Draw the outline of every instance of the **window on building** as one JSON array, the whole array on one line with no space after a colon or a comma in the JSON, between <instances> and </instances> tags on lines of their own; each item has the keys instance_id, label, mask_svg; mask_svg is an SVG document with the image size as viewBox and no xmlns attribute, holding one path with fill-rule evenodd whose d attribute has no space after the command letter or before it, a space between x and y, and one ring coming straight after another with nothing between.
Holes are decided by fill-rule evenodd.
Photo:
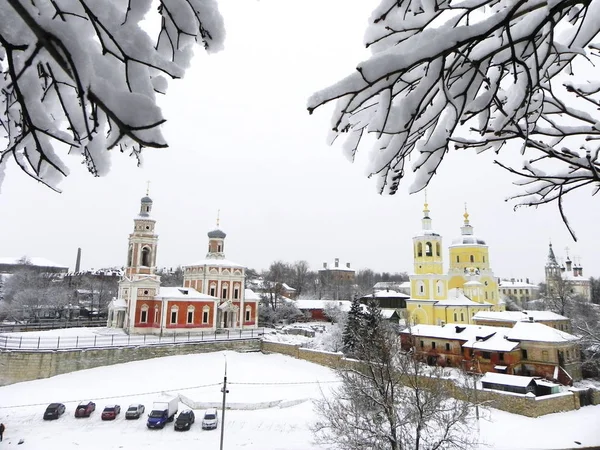
<instances>
[{"instance_id":1,"label":"window on building","mask_svg":"<svg viewBox=\"0 0 600 450\"><path fill-rule=\"evenodd\" d=\"M446 343L445 346L446 351L450 351L451 350L451 346L450 343Z\"/></svg>"},{"instance_id":2,"label":"window on building","mask_svg":"<svg viewBox=\"0 0 600 450\"><path fill-rule=\"evenodd\" d=\"M417 255L418 257L422 257L423 255L423 250L422 243L419 242L417 245Z\"/></svg>"},{"instance_id":3,"label":"window on building","mask_svg":"<svg viewBox=\"0 0 600 450\"><path fill-rule=\"evenodd\" d=\"M436 348L436 344L433 340L432 343L431 348L434 349Z\"/></svg>"},{"instance_id":4,"label":"window on building","mask_svg":"<svg viewBox=\"0 0 600 450\"><path fill-rule=\"evenodd\" d=\"M568 349L566 352L567 358L565 359L570 360L570 352Z\"/></svg>"},{"instance_id":5,"label":"window on building","mask_svg":"<svg viewBox=\"0 0 600 450\"><path fill-rule=\"evenodd\" d=\"M145 246L142 250L142 258L141 265L144 266L149 267L150 265L150 248L146 247Z\"/></svg>"},{"instance_id":6,"label":"window on building","mask_svg":"<svg viewBox=\"0 0 600 450\"><path fill-rule=\"evenodd\" d=\"M154 313L154 323L158 323L159 321L159 310L158 306L155 306Z\"/></svg>"},{"instance_id":7,"label":"window on building","mask_svg":"<svg viewBox=\"0 0 600 450\"><path fill-rule=\"evenodd\" d=\"M519 294L522 294L523 292L523 290L521 289L519 289Z\"/></svg>"},{"instance_id":8,"label":"window on building","mask_svg":"<svg viewBox=\"0 0 600 450\"><path fill-rule=\"evenodd\" d=\"M441 253L440 243L436 243L436 256L440 257Z\"/></svg>"},{"instance_id":9,"label":"window on building","mask_svg":"<svg viewBox=\"0 0 600 450\"><path fill-rule=\"evenodd\" d=\"M486 259L484 255L483 257L483 263L487 262L486 261Z\"/></svg>"},{"instance_id":10,"label":"window on building","mask_svg":"<svg viewBox=\"0 0 600 450\"><path fill-rule=\"evenodd\" d=\"M227 299L228 297L227 298L228 291L227 287L224 287L222 290L222 297L223 299Z\"/></svg>"},{"instance_id":11,"label":"window on building","mask_svg":"<svg viewBox=\"0 0 600 450\"><path fill-rule=\"evenodd\" d=\"M187 310L187 324L193 324L194 322L194 312L195 308L193 306L189 306Z\"/></svg>"},{"instance_id":12,"label":"window on building","mask_svg":"<svg viewBox=\"0 0 600 450\"><path fill-rule=\"evenodd\" d=\"M485 291L485 297L486 301L488 298L488 293L489 292Z\"/></svg>"},{"instance_id":13,"label":"window on building","mask_svg":"<svg viewBox=\"0 0 600 450\"><path fill-rule=\"evenodd\" d=\"M432 255L433 257L432 244L429 242L427 242L425 245L425 256L431 257Z\"/></svg>"},{"instance_id":14,"label":"window on building","mask_svg":"<svg viewBox=\"0 0 600 450\"><path fill-rule=\"evenodd\" d=\"M504 353L500 352L499 354L498 352L498 357L499 361L504 361Z\"/></svg>"},{"instance_id":15,"label":"window on building","mask_svg":"<svg viewBox=\"0 0 600 450\"><path fill-rule=\"evenodd\" d=\"M234 299L239 299L239 287L235 287L234 290L234 294L233 292L234 296L233 294Z\"/></svg>"},{"instance_id":16,"label":"window on building","mask_svg":"<svg viewBox=\"0 0 600 450\"><path fill-rule=\"evenodd\" d=\"M178 315L178 308L177 306L173 306L171 309L171 319L170 323L172 324L176 324L177 323Z\"/></svg>"},{"instance_id":17,"label":"window on building","mask_svg":"<svg viewBox=\"0 0 600 450\"><path fill-rule=\"evenodd\" d=\"M456 258L456 262L459 263L460 262L460 258L457 254Z\"/></svg>"},{"instance_id":18,"label":"window on building","mask_svg":"<svg viewBox=\"0 0 600 450\"><path fill-rule=\"evenodd\" d=\"M217 252L221 252L222 250L221 244L220 243L217 247Z\"/></svg>"},{"instance_id":19,"label":"window on building","mask_svg":"<svg viewBox=\"0 0 600 450\"><path fill-rule=\"evenodd\" d=\"M141 323L147 323L148 319L148 307L147 305L143 305L141 309L140 320Z\"/></svg>"},{"instance_id":20,"label":"window on building","mask_svg":"<svg viewBox=\"0 0 600 450\"><path fill-rule=\"evenodd\" d=\"M461 321L464 321L464 313L461 312Z\"/></svg>"},{"instance_id":21,"label":"window on building","mask_svg":"<svg viewBox=\"0 0 600 450\"><path fill-rule=\"evenodd\" d=\"M251 320L251 308L250 306L246 306L245 311L245 321L248 322Z\"/></svg>"},{"instance_id":22,"label":"window on building","mask_svg":"<svg viewBox=\"0 0 600 450\"><path fill-rule=\"evenodd\" d=\"M457 314L455 311L454 316L454 322L457 322L458 318L457 320Z\"/></svg>"},{"instance_id":23,"label":"window on building","mask_svg":"<svg viewBox=\"0 0 600 450\"><path fill-rule=\"evenodd\" d=\"M474 261L474 255L470 255L470 262L473 263Z\"/></svg>"},{"instance_id":24,"label":"window on building","mask_svg":"<svg viewBox=\"0 0 600 450\"><path fill-rule=\"evenodd\" d=\"M209 320L209 314L210 310L209 306L204 306L203 308L202 323L204 324L208 324Z\"/></svg>"},{"instance_id":25,"label":"window on building","mask_svg":"<svg viewBox=\"0 0 600 450\"><path fill-rule=\"evenodd\" d=\"M424 341L421 340L420 343L420 347L423 348L424 348Z\"/></svg>"},{"instance_id":26,"label":"window on building","mask_svg":"<svg viewBox=\"0 0 600 450\"><path fill-rule=\"evenodd\" d=\"M133 263L133 247L131 247L129 248L128 257L128 266L131 267Z\"/></svg>"},{"instance_id":27,"label":"window on building","mask_svg":"<svg viewBox=\"0 0 600 450\"><path fill-rule=\"evenodd\" d=\"M522 349L521 352L522 359L528 359L527 349L526 351L526 349Z\"/></svg>"},{"instance_id":28,"label":"window on building","mask_svg":"<svg viewBox=\"0 0 600 450\"><path fill-rule=\"evenodd\" d=\"M547 361L549 360L549 356L548 351L542 351L542 361Z\"/></svg>"},{"instance_id":29,"label":"window on building","mask_svg":"<svg viewBox=\"0 0 600 450\"><path fill-rule=\"evenodd\" d=\"M487 360L491 359L491 353L486 351L485 351L483 352L482 353L482 358L485 359L489 359Z\"/></svg>"},{"instance_id":30,"label":"window on building","mask_svg":"<svg viewBox=\"0 0 600 450\"><path fill-rule=\"evenodd\" d=\"M215 285L211 285L210 288L210 296L211 296L215 297L216 295L216 287Z\"/></svg>"}]
</instances>

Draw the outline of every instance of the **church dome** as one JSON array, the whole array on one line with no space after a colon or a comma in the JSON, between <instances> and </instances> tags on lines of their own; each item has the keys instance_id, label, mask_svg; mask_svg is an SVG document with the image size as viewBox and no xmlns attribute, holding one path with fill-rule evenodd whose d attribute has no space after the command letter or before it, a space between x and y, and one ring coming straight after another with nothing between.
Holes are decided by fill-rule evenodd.
<instances>
[{"instance_id":1,"label":"church dome","mask_svg":"<svg viewBox=\"0 0 600 450\"><path fill-rule=\"evenodd\" d=\"M152 199L148 196L146 196L141 199L142 204L143 203L152 203Z\"/></svg>"},{"instance_id":2,"label":"church dome","mask_svg":"<svg viewBox=\"0 0 600 450\"><path fill-rule=\"evenodd\" d=\"M473 235L462 235L452 240L452 245L453 246L463 245L467 246L476 245L487 245L485 241L481 238Z\"/></svg>"},{"instance_id":3,"label":"church dome","mask_svg":"<svg viewBox=\"0 0 600 450\"><path fill-rule=\"evenodd\" d=\"M209 232L208 233L208 237L212 239L215 238L219 239L223 239L226 237L226 233L219 229L216 229Z\"/></svg>"}]
</instances>

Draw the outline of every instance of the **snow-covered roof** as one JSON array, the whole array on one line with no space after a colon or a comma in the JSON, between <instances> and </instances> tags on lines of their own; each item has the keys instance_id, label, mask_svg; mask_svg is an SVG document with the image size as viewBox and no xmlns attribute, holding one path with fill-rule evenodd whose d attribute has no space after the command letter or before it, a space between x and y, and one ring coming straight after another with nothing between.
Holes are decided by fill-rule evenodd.
<instances>
[{"instance_id":1,"label":"snow-covered roof","mask_svg":"<svg viewBox=\"0 0 600 450\"><path fill-rule=\"evenodd\" d=\"M39 257L27 257L27 263L33 266L43 267L64 268L68 268L68 266L63 265L47 259ZM22 257L0 257L0 264L13 265L18 265L23 264Z\"/></svg>"},{"instance_id":2,"label":"snow-covered roof","mask_svg":"<svg viewBox=\"0 0 600 450\"><path fill-rule=\"evenodd\" d=\"M545 342L553 343L564 343L578 340L579 338L575 336L540 323L532 322L517 322L514 327L509 329L507 333L507 338L522 341Z\"/></svg>"},{"instance_id":3,"label":"snow-covered roof","mask_svg":"<svg viewBox=\"0 0 600 450\"><path fill-rule=\"evenodd\" d=\"M569 320L568 318L550 311L545 311L526 310L522 311L504 311L500 312L494 311L480 311L475 314L474 320L481 320L505 322L512 322L514 323L524 321L530 321L532 317L534 322L545 321Z\"/></svg>"},{"instance_id":4,"label":"snow-covered roof","mask_svg":"<svg viewBox=\"0 0 600 450\"><path fill-rule=\"evenodd\" d=\"M206 266L223 267L246 268L242 265L225 259L217 259L207 258L209 259L204 259L196 262L192 264L185 265L184 267Z\"/></svg>"},{"instance_id":5,"label":"snow-covered roof","mask_svg":"<svg viewBox=\"0 0 600 450\"><path fill-rule=\"evenodd\" d=\"M113 309L125 309L127 308L127 304L124 299L118 298L119 299L114 299L111 301L110 308Z\"/></svg>"},{"instance_id":6,"label":"snow-covered roof","mask_svg":"<svg viewBox=\"0 0 600 450\"><path fill-rule=\"evenodd\" d=\"M423 324L418 324L404 330L400 333L411 334L414 336L437 338L451 340L460 340L467 341L475 337L487 337L500 330L500 327L483 326L466 324L447 324L443 326Z\"/></svg>"},{"instance_id":7,"label":"snow-covered roof","mask_svg":"<svg viewBox=\"0 0 600 450\"><path fill-rule=\"evenodd\" d=\"M500 289L501 288L521 288L534 289L539 289L539 286L537 285L518 280L514 281L505 280L501 280L499 284Z\"/></svg>"},{"instance_id":8,"label":"snow-covered roof","mask_svg":"<svg viewBox=\"0 0 600 450\"><path fill-rule=\"evenodd\" d=\"M506 334L507 328L497 327L497 331L493 334L487 337L473 337L463 344L463 347L484 351L510 352L519 347L518 342L507 340Z\"/></svg>"},{"instance_id":9,"label":"snow-covered roof","mask_svg":"<svg viewBox=\"0 0 600 450\"><path fill-rule=\"evenodd\" d=\"M322 300L304 299L302 300L294 300L293 302L296 307L301 310L321 309L325 309L327 307L333 307L337 306L343 311L350 311L351 301L345 300Z\"/></svg>"},{"instance_id":10,"label":"snow-covered roof","mask_svg":"<svg viewBox=\"0 0 600 450\"><path fill-rule=\"evenodd\" d=\"M464 286L480 286L484 284L476 280L472 280L465 283L464 282Z\"/></svg>"},{"instance_id":11,"label":"snow-covered roof","mask_svg":"<svg viewBox=\"0 0 600 450\"><path fill-rule=\"evenodd\" d=\"M174 299L201 300L208 300L212 301L219 300L215 297L201 293L194 288L184 287L160 287L158 295L156 296L157 298Z\"/></svg>"},{"instance_id":12,"label":"snow-covered roof","mask_svg":"<svg viewBox=\"0 0 600 450\"><path fill-rule=\"evenodd\" d=\"M472 300L464 294L463 290L459 288L453 288L448 290L448 294L447 299L443 300L437 301L436 306L491 306L491 303L485 302L479 303Z\"/></svg>"},{"instance_id":13,"label":"snow-covered roof","mask_svg":"<svg viewBox=\"0 0 600 450\"><path fill-rule=\"evenodd\" d=\"M392 297L401 298L410 298L410 296L406 294L392 290L379 290L381 291L377 291L373 294L369 294L362 297L363 298L373 298L373 296L376 298L388 298Z\"/></svg>"},{"instance_id":14,"label":"snow-covered roof","mask_svg":"<svg viewBox=\"0 0 600 450\"><path fill-rule=\"evenodd\" d=\"M461 235L460 237L454 238L450 247L465 246L487 246L486 242L483 239L473 235Z\"/></svg>"},{"instance_id":15,"label":"snow-covered roof","mask_svg":"<svg viewBox=\"0 0 600 450\"><path fill-rule=\"evenodd\" d=\"M256 301L260 301L261 299L262 298L251 289L246 288L244 291L244 296L245 300Z\"/></svg>"},{"instance_id":16,"label":"snow-covered roof","mask_svg":"<svg viewBox=\"0 0 600 450\"><path fill-rule=\"evenodd\" d=\"M535 377L504 374L499 373L487 372L481 379L481 383L488 383L499 384L518 387L526 387L530 385Z\"/></svg>"}]
</instances>

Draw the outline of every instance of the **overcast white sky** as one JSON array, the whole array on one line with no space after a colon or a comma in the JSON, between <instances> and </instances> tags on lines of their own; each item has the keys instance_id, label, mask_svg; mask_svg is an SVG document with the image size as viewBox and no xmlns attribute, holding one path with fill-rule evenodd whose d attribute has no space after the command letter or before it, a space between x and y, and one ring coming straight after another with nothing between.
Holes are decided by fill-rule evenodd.
<instances>
[{"instance_id":1,"label":"overcast white sky","mask_svg":"<svg viewBox=\"0 0 600 450\"><path fill-rule=\"evenodd\" d=\"M412 270L412 237L421 225L423 194L408 196L407 185L391 198L378 196L373 182L364 176L364 159L352 165L345 160L339 148L325 145L331 110L325 107L310 117L304 108L308 95L348 74L367 54L361 45L366 22L377 0L350 1L344 0L264 0L256 1L220 0L227 30L226 51L208 57L199 49L186 78L171 83L167 96L161 101L167 121L164 131L172 147L160 150L146 149L143 169L136 168L134 160L115 153L111 175L93 179L73 157L71 176L61 185L65 193L57 194L29 179L14 166L9 167L0 198L0 256L40 256L74 268L77 247L82 247L84 269L124 265L128 238L148 179L159 236L159 266L187 265L206 256L206 233L214 228L217 210L221 209L221 228L228 234L225 251L228 258L260 271L276 260L307 260L314 270L337 257L355 267L392 272ZM586 192L575 194L565 206L580 242L572 242L555 206L514 211L503 199L517 191L510 176L492 164L493 155L452 152L427 191L435 229L443 235L446 247L460 231L464 205L467 201L475 232L489 242L492 267L498 277L528 277L541 282L550 238L559 257L569 245L571 256L580 256L586 276L600 276L600 255L596 233L600 217L595 199Z\"/></svg>"}]
</instances>

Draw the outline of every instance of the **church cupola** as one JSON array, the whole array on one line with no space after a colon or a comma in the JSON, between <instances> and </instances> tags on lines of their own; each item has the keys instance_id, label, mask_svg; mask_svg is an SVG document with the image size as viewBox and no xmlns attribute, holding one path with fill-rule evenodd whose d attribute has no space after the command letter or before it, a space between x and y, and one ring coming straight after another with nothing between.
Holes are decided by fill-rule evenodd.
<instances>
[{"instance_id":1,"label":"church cupola","mask_svg":"<svg viewBox=\"0 0 600 450\"><path fill-rule=\"evenodd\" d=\"M218 213L217 220L217 228L207 233L209 240L207 258L212 259L224 259L224 240L226 236L226 233L219 229L219 224L220 220Z\"/></svg>"},{"instance_id":2,"label":"church cupola","mask_svg":"<svg viewBox=\"0 0 600 450\"><path fill-rule=\"evenodd\" d=\"M152 206L153 203L151 198L147 195L141 199L140 213L138 214L142 217L149 217L151 212Z\"/></svg>"}]
</instances>

